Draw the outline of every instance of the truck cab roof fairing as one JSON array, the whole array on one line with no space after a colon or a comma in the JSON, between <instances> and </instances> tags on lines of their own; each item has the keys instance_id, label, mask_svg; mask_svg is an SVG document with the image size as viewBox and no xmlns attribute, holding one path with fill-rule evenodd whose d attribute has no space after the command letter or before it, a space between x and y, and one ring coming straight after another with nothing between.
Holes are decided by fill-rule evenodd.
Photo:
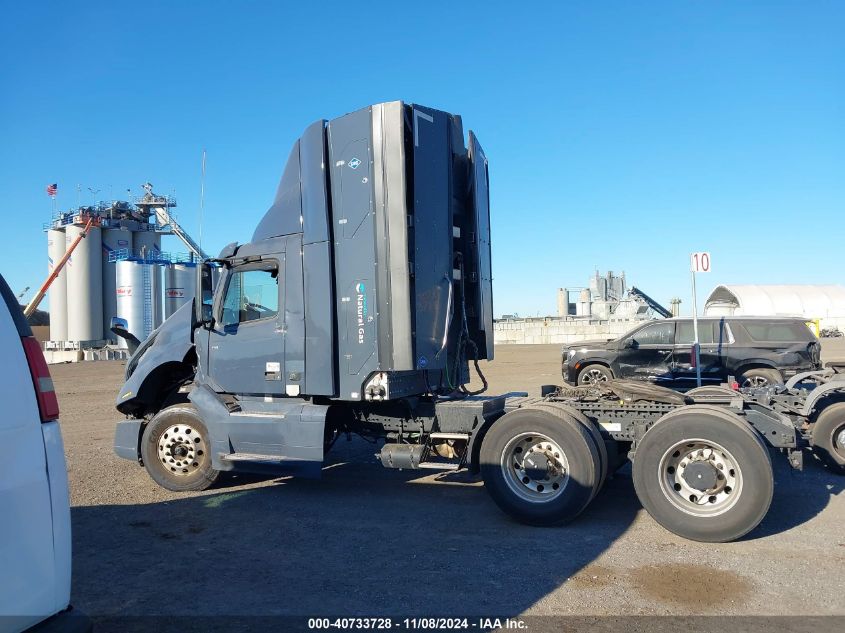
<instances>
[{"instance_id":1,"label":"truck cab roof fairing","mask_svg":"<svg viewBox=\"0 0 845 633\"><path fill-rule=\"evenodd\" d=\"M273 203L260 222L252 238L253 242L296 233L304 233L304 243L328 240L328 216L325 155L326 149L326 120L318 120L309 126L295 143L290 153Z\"/></svg>"},{"instance_id":2,"label":"truck cab roof fairing","mask_svg":"<svg viewBox=\"0 0 845 633\"><path fill-rule=\"evenodd\" d=\"M295 142L290 153L273 203L260 222L253 235L252 243L273 237L301 232L301 200L300 179L301 175L300 162L300 139Z\"/></svg>"}]
</instances>

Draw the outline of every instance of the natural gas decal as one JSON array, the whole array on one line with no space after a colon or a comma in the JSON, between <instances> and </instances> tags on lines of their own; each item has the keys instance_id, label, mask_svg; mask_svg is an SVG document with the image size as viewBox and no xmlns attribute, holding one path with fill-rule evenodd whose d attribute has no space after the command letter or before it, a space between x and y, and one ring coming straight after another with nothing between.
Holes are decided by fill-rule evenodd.
<instances>
[{"instance_id":1,"label":"natural gas decal","mask_svg":"<svg viewBox=\"0 0 845 633\"><path fill-rule=\"evenodd\" d=\"M366 295L366 288L364 283L356 283L357 303L358 344L364 344L364 336L365 334L364 325L367 320L368 310Z\"/></svg>"}]
</instances>

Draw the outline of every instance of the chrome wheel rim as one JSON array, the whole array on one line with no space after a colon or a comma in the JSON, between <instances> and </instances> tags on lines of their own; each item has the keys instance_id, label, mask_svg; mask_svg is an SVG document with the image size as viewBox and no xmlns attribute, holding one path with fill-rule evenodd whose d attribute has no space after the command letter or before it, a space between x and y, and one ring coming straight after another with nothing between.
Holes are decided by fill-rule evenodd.
<instances>
[{"instance_id":1,"label":"chrome wheel rim","mask_svg":"<svg viewBox=\"0 0 845 633\"><path fill-rule=\"evenodd\" d=\"M837 452L845 456L845 424L837 429L834 433L834 447Z\"/></svg>"},{"instance_id":2,"label":"chrome wheel rim","mask_svg":"<svg viewBox=\"0 0 845 633\"><path fill-rule=\"evenodd\" d=\"M769 380L762 376L752 376L745 379L742 384L742 388L755 388L764 387L769 385Z\"/></svg>"},{"instance_id":3,"label":"chrome wheel rim","mask_svg":"<svg viewBox=\"0 0 845 633\"><path fill-rule=\"evenodd\" d=\"M197 471L204 460L206 449L202 436L197 429L187 424L174 424L165 429L158 441L158 456L163 465L176 476L187 476Z\"/></svg>"},{"instance_id":4,"label":"chrome wheel rim","mask_svg":"<svg viewBox=\"0 0 845 633\"><path fill-rule=\"evenodd\" d=\"M727 511L734 506L742 493L743 477L737 461L732 454L722 446L709 440L697 439L689 439L678 442L667 451L660 461L658 476L662 493L676 508L688 514L699 517L717 516Z\"/></svg>"},{"instance_id":5,"label":"chrome wheel rim","mask_svg":"<svg viewBox=\"0 0 845 633\"><path fill-rule=\"evenodd\" d=\"M526 432L511 438L502 452L500 462L505 481L511 491L520 499L533 503L546 503L555 499L562 494L569 481L569 465L565 454L561 447L547 436L540 433Z\"/></svg>"},{"instance_id":6,"label":"chrome wheel rim","mask_svg":"<svg viewBox=\"0 0 845 633\"><path fill-rule=\"evenodd\" d=\"M594 385L600 382L608 382L608 375L600 369L595 368L584 372L580 376L580 383L585 384Z\"/></svg>"}]
</instances>

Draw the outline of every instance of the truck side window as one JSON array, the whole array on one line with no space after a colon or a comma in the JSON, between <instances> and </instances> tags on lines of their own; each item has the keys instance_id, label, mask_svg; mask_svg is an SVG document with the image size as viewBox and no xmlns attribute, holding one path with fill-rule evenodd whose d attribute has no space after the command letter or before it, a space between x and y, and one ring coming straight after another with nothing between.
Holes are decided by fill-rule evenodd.
<instances>
[{"instance_id":1,"label":"truck side window","mask_svg":"<svg viewBox=\"0 0 845 633\"><path fill-rule=\"evenodd\" d=\"M230 275L223 306L222 325L224 326L273 317L278 314L279 297L278 272L275 268L271 269L236 271Z\"/></svg>"}]
</instances>

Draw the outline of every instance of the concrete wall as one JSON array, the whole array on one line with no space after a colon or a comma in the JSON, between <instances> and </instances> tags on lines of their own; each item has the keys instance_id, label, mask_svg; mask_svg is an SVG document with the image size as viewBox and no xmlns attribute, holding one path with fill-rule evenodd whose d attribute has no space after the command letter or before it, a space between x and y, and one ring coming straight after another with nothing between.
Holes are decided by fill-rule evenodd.
<instances>
[{"instance_id":1,"label":"concrete wall","mask_svg":"<svg viewBox=\"0 0 845 633\"><path fill-rule=\"evenodd\" d=\"M507 344L556 344L573 343L583 340L616 338L643 322L638 320L559 319L551 317L513 320L499 320L494 323L494 341L496 345Z\"/></svg>"}]
</instances>

